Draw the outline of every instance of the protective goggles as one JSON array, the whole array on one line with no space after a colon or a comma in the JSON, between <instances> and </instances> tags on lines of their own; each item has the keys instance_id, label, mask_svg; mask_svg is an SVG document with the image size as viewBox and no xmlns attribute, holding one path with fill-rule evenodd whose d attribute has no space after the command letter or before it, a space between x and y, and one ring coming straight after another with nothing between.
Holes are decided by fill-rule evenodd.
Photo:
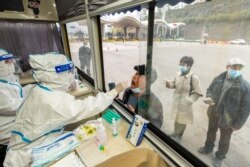
<instances>
[{"instance_id":1,"label":"protective goggles","mask_svg":"<svg viewBox=\"0 0 250 167\"><path fill-rule=\"evenodd\" d=\"M5 54L0 56L1 69L4 70L2 69L8 70L8 69L12 71L10 72L16 75L20 75L24 73L23 72L20 66L20 65L16 59L13 55L14 54Z\"/></svg>"},{"instance_id":2,"label":"protective goggles","mask_svg":"<svg viewBox=\"0 0 250 167\"><path fill-rule=\"evenodd\" d=\"M14 56L11 54L4 54L6 55L1 55L0 57L0 61L6 61L14 59Z\"/></svg>"}]
</instances>

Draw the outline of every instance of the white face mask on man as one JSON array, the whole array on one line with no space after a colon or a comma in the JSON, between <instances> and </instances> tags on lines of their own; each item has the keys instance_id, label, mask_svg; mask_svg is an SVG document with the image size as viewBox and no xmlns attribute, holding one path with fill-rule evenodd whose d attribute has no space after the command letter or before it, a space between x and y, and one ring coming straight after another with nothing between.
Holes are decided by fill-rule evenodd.
<instances>
[{"instance_id":1,"label":"white face mask on man","mask_svg":"<svg viewBox=\"0 0 250 167\"><path fill-rule=\"evenodd\" d=\"M142 90L138 87L130 90L134 93L140 93L141 91Z\"/></svg>"}]
</instances>

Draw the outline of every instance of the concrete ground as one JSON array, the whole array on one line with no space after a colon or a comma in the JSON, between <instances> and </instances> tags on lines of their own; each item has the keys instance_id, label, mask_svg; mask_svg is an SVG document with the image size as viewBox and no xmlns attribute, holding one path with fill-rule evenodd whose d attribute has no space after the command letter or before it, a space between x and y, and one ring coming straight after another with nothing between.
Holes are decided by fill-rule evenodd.
<instances>
[{"instance_id":1,"label":"concrete ground","mask_svg":"<svg viewBox=\"0 0 250 167\"><path fill-rule=\"evenodd\" d=\"M228 58L235 57L241 58L246 62L246 66L242 72L243 77L250 82L250 65L248 64L250 61L250 46L224 45L218 45L214 44L202 45L198 43L174 42L155 42L153 49L153 65L156 69L158 73L158 78L151 88L153 92L157 95L163 105L164 113L164 122L161 129L164 133L169 134L173 131L174 117L170 110L172 101L173 90L170 90L165 87L164 79L172 79L177 71L180 58L185 55L193 56L195 62L194 63L192 70L200 79L203 93L205 95L207 89L213 78L225 70L226 63ZM118 82L126 80L130 82L132 76L135 72L133 69L134 65L138 64L142 64L146 62L146 42L118 42L114 43L103 43L104 69L106 86L110 82L118 83ZM181 142L181 144L197 156L207 163L211 165L214 154L210 154L205 156L197 153L197 149L205 143L208 121L206 110L208 106L203 103L204 96L198 100L194 105L194 124L188 125ZM249 118L241 130L234 132L231 139L230 148L226 158L223 162L223 167L243 167L250 166L249 152L250 148L250 136L249 132L250 128L250 120ZM73 60L79 67L78 48L82 45L74 43L70 45ZM217 137L215 151L218 145L219 131Z\"/></svg>"}]
</instances>

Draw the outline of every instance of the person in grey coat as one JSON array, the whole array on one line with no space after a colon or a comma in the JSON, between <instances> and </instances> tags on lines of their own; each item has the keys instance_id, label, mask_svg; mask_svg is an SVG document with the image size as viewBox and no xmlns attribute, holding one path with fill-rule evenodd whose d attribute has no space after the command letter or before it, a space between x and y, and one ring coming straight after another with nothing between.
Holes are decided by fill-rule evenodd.
<instances>
[{"instance_id":1,"label":"person in grey coat","mask_svg":"<svg viewBox=\"0 0 250 167\"><path fill-rule=\"evenodd\" d=\"M79 48L79 58L81 66L81 69L85 71L87 71L86 72L89 76L91 75L90 70L91 53L91 51L89 47L88 48L88 43L89 42L85 41L83 42L83 46ZM85 69L86 67L86 70Z\"/></svg>"},{"instance_id":2,"label":"person in grey coat","mask_svg":"<svg viewBox=\"0 0 250 167\"><path fill-rule=\"evenodd\" d=\"M172 113L176 114L174 126L174 131L172 135L170 136L178 142L180 141L186 128L187 124L192 124L193 122L193 110L192 106L194 102L198 100L202 95L201 87L200 84L198 76L191 71L191 68L194 62L193 58L190 56L185 56L181 58L179 67L179 71L176 76L175 76L173 81L166 81L166 87L168 88L175 89L173 97L172 112Z\"/></svg>"},{"instance_id":3,"label":"person in grey coat","mask_svg":"<svg viewBox=\"0 0 250 167\"><path fill-rule=\"evenodd\" d=\"M227 67L227 71L222 73L216 77L214 79L207 90L206 98L204 102L209 105L207 112L209 120L207 136L205 146L198 149L198 153L207 154L213 151L214 144L216 137L216 133L219 128L220 130L220 137L218 149L215 154L215 157L213 163L214 166L217 167L221 166L222 161L226 156L229 149L231 134L232 136L233 131L239 130L243 126L247 119L249 115L250 109L250 86L248 82L244 80L241 74L241 70L244 66L244 62L238 58L232 58L228 60Z\"/></svg>"}]
</instances>

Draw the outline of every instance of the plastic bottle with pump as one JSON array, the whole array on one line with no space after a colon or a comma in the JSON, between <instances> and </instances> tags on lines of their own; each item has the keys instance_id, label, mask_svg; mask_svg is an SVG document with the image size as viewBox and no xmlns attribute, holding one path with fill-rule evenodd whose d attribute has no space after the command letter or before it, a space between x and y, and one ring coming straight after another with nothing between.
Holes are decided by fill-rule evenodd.
<instances>
[{"instance_id":1,"label":"plastic bottle with pump","mask_svg":"<svg viewBox=\"0 0 250 167\"><path fill-rule=\"evenodd\" d=\"M118 130L117 123L115 119L116 118L112 118L112 125L111 123L112 129L112 134L113 136L117 136L118 134Z\"/></svg>"}]
</instances>

